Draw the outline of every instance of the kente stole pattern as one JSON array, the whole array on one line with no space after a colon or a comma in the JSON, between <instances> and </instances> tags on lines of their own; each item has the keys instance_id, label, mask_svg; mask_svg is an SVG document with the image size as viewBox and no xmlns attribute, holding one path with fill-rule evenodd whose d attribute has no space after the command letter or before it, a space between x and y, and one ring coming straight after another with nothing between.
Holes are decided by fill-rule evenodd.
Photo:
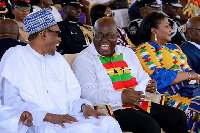
<instances>
[{"instance_id":1,"label":"kente stole pattern","mask_svg":"<svg viewBox=\"0 0 200 133\"><path fill-rule=\"evenodd\" d=\"M115 52L111 57L105 57L99 56L99 58L101 62L106 70L107 71L112 83L113 87L115 90L116 91L123 91L123 90L128 88L130 89L134 89L137 84L138 86L138 83L135 77L134 78L131 74L130 68L129 70L127 63L126 63L123 58L123 54L121 52L118 56ZM139 107L144 110L150 113L150 111L151 101L144 101L140 103ZM122 107L125 109L126 108L131 108L136 109L138 108L134 105L128 104L123 103Z\"/></svg>"}]
</instances>

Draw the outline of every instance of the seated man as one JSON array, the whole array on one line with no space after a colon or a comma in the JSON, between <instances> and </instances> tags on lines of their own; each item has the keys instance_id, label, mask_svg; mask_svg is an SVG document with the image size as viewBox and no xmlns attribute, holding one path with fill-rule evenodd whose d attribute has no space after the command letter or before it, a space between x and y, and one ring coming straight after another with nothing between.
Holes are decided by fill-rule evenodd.
<instances>
[{"instance_id":1,"label":"seated man","mask_svg":"<svg viewBox=\"0 0 200 133\"><path fill-rule=\"evenodd\" d=\"M190 18L186 24L186 36L188 41L185 42L185 43L180 46L182 50L186 55L188 60L188 63L192 69L196 72L200 74L200 16L195 16L197 17L192 17L191 20Z\"/></svg>"},{"instance_id":2,"label":"seated man","mask_svg":"<svg viewBox=\"0 0 200 133\"><path fill-rule=\"evenodd\" d=\"M22 42L20 42L16 41L19 39L19 28L16 22L11 19L5 19L1 21L0 22L0 59L1 59L3 55L6 51L7 50L11 47L13 47L17 45L26 45L26 44Z\"/></svg>"},{"instance_id":3,"label":"seated man","mask_svg":"<svg viewBox=\"0 0 200 133\"><path fill-rule=\"evenodd\" d=\"M61 34L61 38L62 40L59 47L58 48L58 52L60 52L62 54L72 54L81 52L84 49L92 42L93 38L93 30L91 26L80 23L77 21L80 19L81 11L81 4L79 0L62 0L63 2L62 6L65 14L65 20L62 21L58 23L60 29L62 33Z\"/></svg>"},{"instance_id":4,"label":"seated man","mask_svg":"<svg viewBox=\"0 0 200 133\"><path fill-rule=\"evenodd\" d=\"M121 130L116 120L109 116L102 116L103 114L93 109L90 102L84 99L80 99L81 88L70 67L62 55L56 52L56 46L61 42L60 34L60 30L49 8L30 14L24 19L24 23L29 34L30 45L22 46L17 46L8 50L4 55L1 62L0 71L1 78L0 82L3 87L5 105L11 106L31 112L33 119L33 125L31 130L33 130L37 133L69 133L73 132L82 133L111 133L115 132L120 133Z\"/></svg>"},{"instance_id":5,"label":"seated man","mask_svg":"<svg viewBox=\"0 0 200 133\"><path fill-rule=\"evenodd\" d=\"M93 43L87 48L80 53L72 65L73 70L81 86L82 90L82 97L88 99L94 103L101 104L109 104L114 112L114 116L118 121L123 131L139 132L146 133L160 133L160 127L168 133L187 133L187 124L186 117L183 111L176 109L171 107L165 106L148 101L144 99L144 94L147 84L150 79L148 75L143 69L137 57L133 51L129 48L124 47L117 45L117 29L116 24L113 19L107 17L103 17L96 22L94 28L94 39ZM154 86L153 85L151 89L155 90Z\"/></svg>"}]
</instances>

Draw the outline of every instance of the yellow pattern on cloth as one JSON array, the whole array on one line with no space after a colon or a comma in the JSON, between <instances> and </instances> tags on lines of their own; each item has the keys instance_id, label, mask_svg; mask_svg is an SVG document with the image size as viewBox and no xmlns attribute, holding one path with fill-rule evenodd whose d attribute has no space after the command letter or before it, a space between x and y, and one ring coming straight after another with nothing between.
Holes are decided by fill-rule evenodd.
<instances>
[{"instance_id":1,"label":"yellow pattern on cloth","mask_svg":"<svg viewBox=\"0 0 200 133\"><path fill-rule=\"evenodd\" d=\"M179 53L183 53L181 49L178 45L175 44L179 49L172 50L164 46L161 49L157 50L152 46L148 43L144 43L139 46L138 46L136 54L137 55L139 59L141 64L142 64L143 68L149 75L151 75L153 74L155 70L151 69L152 66L157 66L157 69L161 68L165 68L171 70L175 69L177 70L181 70L180 65L184 70L187 69L191 70L190 66L188 65L186 56L185 54L181 54ZM147 67L145 67L143 66L147 66L147 62L145 61L146 59L142 58L146 55L150 55L150 58L153 63ZM143 50L142 47L146 47L145 48L146 51L141 53L139 52ZM181 56L185 57L183 58L185 59L181 59Z\"/></svg>"},{"instance_id":2,"label":"yellow pattern on cloth","mask_svg":"<svg viewBox=\"0 0 200 133\"><path fill-rule=\"evenodd\" d=\"M81 30L82 31L85 38L86 44L89 46L93 40L94 36L93 35L93 31L94 31L92 26L86 25L82 25L84 26L79 26Z\"/></svg>"}]
</instances>

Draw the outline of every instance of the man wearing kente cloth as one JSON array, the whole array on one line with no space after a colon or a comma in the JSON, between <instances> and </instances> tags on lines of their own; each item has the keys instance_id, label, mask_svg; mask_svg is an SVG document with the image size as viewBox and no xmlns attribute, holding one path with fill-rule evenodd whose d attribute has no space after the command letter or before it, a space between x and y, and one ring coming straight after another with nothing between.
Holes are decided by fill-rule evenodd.
<instances>
[{"instance_id":1,"label":"man wearing kente cloth","mask_svg":"<svg viewBox=\"0 0 200 133\"><path fill-rule=\"evenodd\" d=\"M80 53L73 63L72 68L81 86L82 90L82 97L94 103L99 104L106 104L110 105L114 113L115 118L117 119L123 131L129 131L139 133L160 133L160 128L161 128L168 133L187 133L187 126L186 117L184 112L174 108L165 106L158 104L152 102L145 99L144 100L145 90L151 92L155 92L155 82L147 86L147 84L150 79L147 73L143 69L137 57L133 51L129 48L124 47L120 46L116 46L117 42L117 29L116 24L112 18L104 17L96 21L94 28L94 38L93 43L87 48Z\"/></svg>"},{"instance_id":2,"label":"man wearing kente cloth","mask_svg":"<svg viewBox=\"0 0 200 133\"><path fill-rule=\"evenodd\" d=\"M183 44L180 46L182 50L186 55L188 60L187 60L190 67L194 70L195 70L195 72L200 74L200 16L195 16L197 17L191 17L193 18L189 19L186 25L186 36L188 40L189 41L187 41Z\"/></svg>"}]
</instances>

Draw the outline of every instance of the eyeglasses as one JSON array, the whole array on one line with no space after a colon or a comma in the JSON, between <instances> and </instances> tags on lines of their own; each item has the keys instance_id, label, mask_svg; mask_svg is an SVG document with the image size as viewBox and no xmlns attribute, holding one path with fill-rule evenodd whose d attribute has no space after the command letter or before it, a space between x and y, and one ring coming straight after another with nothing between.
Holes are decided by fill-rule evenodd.
<instances>
[{"instance_id":1,"label":"eyeglasses","mask_svg":"<svg viewBox=\"0 0 200 133\"><path fill-rule=\"evenodd\" d=\"M105 38L110 41L111 40L116 38L114 37L118 34L114 34L108 33L104 35L105 34L97 33L99 34L95 34L95 39L99 40L103 40L101 39Z\"/></svg>"},{"instance_id":2,"label":"eyeglasses","mask_svg":"<svg viewBox=\"0 0 200 133\"><path fill-rule=\"evenodd\" d=\"M55 33L59 36L57 37L61 37L61 31L53 31L49 29L46 31Z\"/></svg>"},{"instance_id":3,"label":"eyeglasses","mask_svg":"<svg viewBox=\"0 0 200 133\"><path fill-rule=\"evenodd\" d=\"M200 29L192 27L189 29L199 30L200 32Z\"/></svg>"},{"instance_id":4,"label":"eyeglasses","mask_svg":"<svg viewBox=\"0 0 200 133\"><path fill-rule=\"evenodd\" d=\"M105 14L105 16L110 17L115 16L115 12L111 12L107 14Z\"/></svg>"},{"instance_id":5,"label":"eyeglasses","mask_svg":"<svg viewBox=\"0 0 200 133\"><path fill-rule=\"evenodd\" d=\"M30 10L31 8L31 6L15 6L15 8L17 8L19 10L25 10L23 9L27 10Z\"/></svg>"}]
</instances>

